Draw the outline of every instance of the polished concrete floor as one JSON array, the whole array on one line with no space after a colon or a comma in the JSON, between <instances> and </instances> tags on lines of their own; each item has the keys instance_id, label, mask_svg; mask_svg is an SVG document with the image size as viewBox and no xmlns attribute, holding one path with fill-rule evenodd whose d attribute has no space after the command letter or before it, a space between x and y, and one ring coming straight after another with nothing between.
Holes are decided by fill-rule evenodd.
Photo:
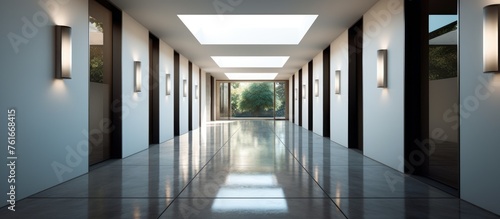
<instances>
[{"instance_id":1,"label":"polished concrete floor","mask_svg":"<svg viewBox=\"0 0 500 219\"><path fill-rule=\"evenodd\" d=\"M497 216L451 196L437 189L398 172L370 159L355 151L348 149L285 121L234 121L211 123L205 127L148 149L122 160L116 160L93 170L87 174L37 194L19 202L15 213L4 208L0 209L0 218L162 218L166 219L225 218L245 219L250 218L455 218L498 218Z\"/></svg>"}]
</instances>

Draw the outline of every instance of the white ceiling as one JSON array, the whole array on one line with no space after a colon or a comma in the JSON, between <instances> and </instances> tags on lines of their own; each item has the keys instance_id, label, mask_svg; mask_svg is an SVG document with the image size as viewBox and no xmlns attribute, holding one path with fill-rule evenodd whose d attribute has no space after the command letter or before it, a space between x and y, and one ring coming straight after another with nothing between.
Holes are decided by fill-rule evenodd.
<instances>
[{"instance_id":1,"label":"white ceiling","mask_svg":"<svg viewBox=\"0 0 500 219\"><path fill-rule=\"evenodd\" d=\"M263 73L274 72L279 73L276 80L287 79L324 49L338 36L358 20L370 8L379 0L139 0L110 0L116 5L146 27L154 34L208 73L212 73L217 79L226 79L225 72L235 73L240 72ZM299 45L201 45L177 16L179 14L315 14L319 15L309 31ZM219 68L210 56L291 56L283 68L260 68L256 69L234 68ZM223 6L226 10L217 9L214 5Z\"/></svg>"}]
</instances>

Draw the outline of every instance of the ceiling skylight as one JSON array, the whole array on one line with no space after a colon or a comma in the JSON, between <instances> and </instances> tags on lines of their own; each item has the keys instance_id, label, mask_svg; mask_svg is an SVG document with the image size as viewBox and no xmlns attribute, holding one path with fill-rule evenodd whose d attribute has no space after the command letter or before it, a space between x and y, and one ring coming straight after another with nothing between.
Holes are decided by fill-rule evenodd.
<instances>
[{"instance_id":1,"label":"ceiling skylight","mask_svg":"<svg viewBox=\"0 0 500 219\"><path fill-rule=\"evenodd\" d=\"M217 64L221 68L282 68L288 60L290 56L212 56L212 58Z\"/></svg>"},{"instance_id":2,"label":"ceiling skylight","mask_svg":"<svg viewBox=\"0 0 500 219\"><path fill-rule=\"evenodd\" d=\"M229 79L230 80L274 80L278 74L279 73L225 73L225 74Z\"/></svg>"},{"instance_id":3,"label":"ceiling skylight","mask_svg":"<svg viewBox=\"0 0 500 219\"><path fill-rule=\"evenodd\" d=\"M298 45L319 15L178 15L179 18L202 45L294 45Z\"/></svg>"}]
</instances>

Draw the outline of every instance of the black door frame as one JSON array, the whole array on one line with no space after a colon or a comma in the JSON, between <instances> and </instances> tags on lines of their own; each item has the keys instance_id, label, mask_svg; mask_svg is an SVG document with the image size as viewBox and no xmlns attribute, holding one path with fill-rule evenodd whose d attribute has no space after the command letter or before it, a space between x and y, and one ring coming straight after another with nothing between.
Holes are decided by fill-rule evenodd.
<instances>
[{"instance_id":1,"label":"black door frame","mask_svg":"<svg viewBox=\"0 0 500 219\"><path fill-rule=\"evenodd\" d=\"M298 102L298 125L301 126L302 126L302 121L303 117L302 113L303 97L303 90L302 92L303 84L303 71L301 68L298 73L298 98L297 96Z\"/></svg>"},{"instance_id":2,"label":"black door frame","mask_svg":"<svg viewBox=\"0 0 500 219\"><path fill-rule=\"evenodd\" d=\"M159 69L159 38L150 32L149 35L149 145L160 143L160 89L159 76L160 78Z\"/></svg>"},{"instance_id":3,"label":"black door frame","mask_svg":"<svg viewBox=\"0 0 500 219\"><path fill-rule=\"evenodd\" d=\"M349 67L348 82L349 86L348 105L348 148L357 149L363 151L363 66L362 62L363 50L363 18L360 18L348 31L348 41Z\"/></svg>"},{"instance_id":4,"label":"black door frame","mask_svg":"<svg viewBox=\"0 0 500 219\"><path fill-rule=\"evenodd\" d=\"M429 173L430 152L432 147L429 143L429 72L429 14L436 13L437 11L445 13L454 13L458 12L459 2L453 0L439 1L439 3L430 5L430 0L423 0L419 1L405 0L405 26L410 28L405 28L405 76L404 131L404 143L405 173L412 175L418 176L428 183L432 184L458 197L460 196L460 179L458 182L458 188L452 188L441 183L437 183L427 177ZM456 11L449 5L457 3ZM458 96L460 96L460 87L458 83ZM458 80L459 80L460 70L458 67ZM458 61L460 56L460 52L458 48L458 56ZM457 98L458 104L460 104L460 98ZM460 145L460 135L457 143ZM460 133L460 128L457 129L458 133Z\"/></svg>"},{"instance_id":5,"label":"black door frame","mask_svg":"<svg viewBox=\"0 0 500 219\"><path fill-rule=\"evenodd\" d=\"M307 86L308 92L308 129L309 131L313 131L313 94L313 79L313 60L311 60L308 64L308 88Z\"/></svg>"},{"instance_id":6,"label":"black door frame","mask_svg":"<svg viewBox=\"0 0 500 219\"><path fill-rule=\"evenodd\" d=\"M100 4L112 12L112 81L111 90L112 94L111 107L111 128L110 157L113 159L118 159L122 158L123 151L122 147L123 143L122 133L123 119L122 121L123 110L121 104L123 103L122 86L122 20L123 18L122 11L111 2L104 0L96 0L96 2Z\"/></svg>"},{"instance_id":7,"label":"black door frame","mask_svg":"<svg viewBox=\"0 0 500 219\"><path fill-rule=\"evenodd\" d=\"M330 66L330 46L329 46L324 50L323 51L323 113L323 136L327 138L330 138L330 125L331 121L330 108L331 97L330 90L331 90L330 85L331 84L330 79L330 75L331 71Z\"/></svg>"},{"instance_id":8,"label":"black door frame","mask_svg":"<svg viewBox=\"0 0 500 219\"><path fill-rule=\"evenodd\" d=\"M180 136L180 100L182 93L181 95L180 84L180 56L178 52L174 50L174 73L173 78L174 84L173 88L174 92L174 136Z\"/></svg>"}]
</instances>

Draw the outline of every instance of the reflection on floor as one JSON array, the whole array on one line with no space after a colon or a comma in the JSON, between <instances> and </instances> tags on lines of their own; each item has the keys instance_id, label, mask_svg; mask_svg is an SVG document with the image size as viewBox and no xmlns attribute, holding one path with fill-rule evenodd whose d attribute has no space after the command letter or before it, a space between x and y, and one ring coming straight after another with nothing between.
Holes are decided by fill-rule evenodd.
<instances>
[{"instance_id":1,"label":"reflection on floor","mask_svg":"<svg viewBox=\"0 0 500 219\"><path fill-rule=\"evenodd\" d=\"M167 218L171 219L204 218L410 218L498 218L492 214L451 196L435 188L409 177L346 148L285 121L232 121L209 124L205 127L161 144L122 160L116 161L91 171L87 174L18 202L17 212L10 212L5 208L0 209L0 218Z\"/></svg>"}]
</instances>

